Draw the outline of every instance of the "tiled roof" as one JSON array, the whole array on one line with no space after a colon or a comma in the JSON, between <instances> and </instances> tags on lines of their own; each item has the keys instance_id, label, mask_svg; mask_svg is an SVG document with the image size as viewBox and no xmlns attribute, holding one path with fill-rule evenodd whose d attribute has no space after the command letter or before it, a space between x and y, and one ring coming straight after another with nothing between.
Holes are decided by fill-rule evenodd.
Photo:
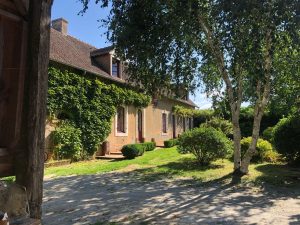
<instances>
[{"instance_id":1,"label":"tiled roof","mask_svg":"<svg viewBox=\"0 0 300 225\"><path fill-rule=\"evenodd\" d=\"M113 77L109 75L109 74L102 70L92 62L92 59L90 55L92 51L98 50L97 48L81 41L73 37L68 35L64 35L60 32L55 30L56 29L51 28L50 39L50 60L56 62L78 69L94 74L98 76L119 82L125 83L124 81L118 78Z\"/></svg>"},{"instance_id":2,"label":"tiled roof","mask_svg":"<svg viewBox=\"0 0 300 225\"><path fill-rule=\"evenodd\" d=\"M91 52L90 55L93 56L97 56L109 53L114 51L114 46L108 46L108 47L97 49Z\"/></svg>"},{"instance_id":3,"label":"tiled roof","mask_svg":"<svg viewBox=\"0 0 300 225\"><path fill-rule=\"evenodd\" d=\"M50 60L65 65L81 70L88 72L100 77L115 81L121 83L125 83L125 81L119 78L112 77L112 76L104 71L94 64L92 60L91 55L95 55L104 54L109 52L113 50L113 45L105 48L99 49L93 46L83 42L73 37L68 35L64 35L60 32L55 30L56 29L51 28L50 39ZM173 99L178 101L197 108L197 105L190 100L189 101L178 99Z\"/></svg>"}]
</instances>

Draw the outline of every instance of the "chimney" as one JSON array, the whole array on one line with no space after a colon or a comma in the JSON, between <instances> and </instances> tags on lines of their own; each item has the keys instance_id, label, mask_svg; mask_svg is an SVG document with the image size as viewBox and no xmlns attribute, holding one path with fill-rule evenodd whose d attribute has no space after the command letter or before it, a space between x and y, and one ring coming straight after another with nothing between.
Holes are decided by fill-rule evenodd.
<instances>
[{"instance_id":1,"label":"chimney","mask_svg":"<svg viewBox=\"0 0 300 225\"><path fill-rule=\"evenodd\" d=\"M56 19L52 21L52 28L53 28L58 31L62 33L63 35L67 35L68 33L68 21L63 18L58 18L60 19Z\"/></svg>"}]
</instances>

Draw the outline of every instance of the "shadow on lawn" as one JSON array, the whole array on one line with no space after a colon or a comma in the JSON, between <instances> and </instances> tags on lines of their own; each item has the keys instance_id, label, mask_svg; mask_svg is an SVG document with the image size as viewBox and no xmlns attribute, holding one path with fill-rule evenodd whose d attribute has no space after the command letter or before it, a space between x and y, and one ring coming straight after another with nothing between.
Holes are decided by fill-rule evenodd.
<instances>
[{"instance_id":1,"label":"shadow on lawn","mask_svg":"<svg viewBox=\"0 0 300 225\"><path fill-rule=\"evenodd\" d=\"M260 171L262 174L261 176L257 177L256 182L263 183L272 184L277 186L294 187L300 187L300 168L288 166L289 165L285 165L279 164L281 165L273 164L264 164L266 165L261 165L256 167L256 170Z\"/></svg>"},{"instance_id":2,"label":"shadow on lawn","mask_svg":"<svg viewBox=\"0 0 300 225\"><path fill-rule=\"evenodd\" d=\"M235 175L230 171L223 176L215 179L209 179L209 174L203 177L199 176L196 177L192 174L195 172L201 172L205 173L205 171L211 171L212 175L210 176L215 176L213 171L215 170L219 170L221 175L225 173L220 171L227 168L225 164L217 164L213 163L209 165L202 166L194 159L184 158L176 162L173 162L158 166L149 168L138 169L133 171L141 180L148 181L152 181L169 178L173 178L177 176L185 175L184 176L189 176L188 173L191 172L191 182L195 183L199 182L199 185L203 185L213 183L223 184L234 185L241 183L241 177ZM214 173L218 174L217 171Z\"/></svg>"}]
</instances>

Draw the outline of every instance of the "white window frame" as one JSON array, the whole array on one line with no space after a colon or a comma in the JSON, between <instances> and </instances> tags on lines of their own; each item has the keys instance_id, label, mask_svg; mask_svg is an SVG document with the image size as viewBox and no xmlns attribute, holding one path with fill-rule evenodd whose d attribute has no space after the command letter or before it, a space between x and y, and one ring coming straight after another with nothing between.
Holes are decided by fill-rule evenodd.
<instances>
[{"instance_id":1,"label":"white window frame","mask_svg":"<svg viewBox=\"0 0 300 225\"><path fill-rule=\"evenodd\" d=\"M124 118L125 116L124 120L125 132L119 132L118 129L117 125L118 125L117 113L116 112L115 119L115 136L119 137L118 136L124 137L128 136L128 106L119 106L124 108Z\"/></svg>"}]
</instances>

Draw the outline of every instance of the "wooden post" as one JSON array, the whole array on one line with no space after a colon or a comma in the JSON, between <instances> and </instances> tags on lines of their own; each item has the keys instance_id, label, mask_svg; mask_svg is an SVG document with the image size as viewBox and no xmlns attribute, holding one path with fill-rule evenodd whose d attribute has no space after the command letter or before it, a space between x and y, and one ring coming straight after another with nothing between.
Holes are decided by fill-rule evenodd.
<instances>
[{"instance_id":1,"label":"wooden post","mask_svg":"<svg viewBox=\"0 0 300 225\"><path fill-rule=\"evenodd\" d=\"M30 216L32 218L40 219L42 214L41 209L43 193L44 157L44 141L46 114L46 102L47 96L48 74L49 53L50 35L51 9L52 4L52 0L30 0L29 4L28 23L28 37L27 62L28 68L25 80L25 91L22 128L22 144L25 148L25 161L17 169L16 178L16 182L26 187L29 202ZM20 171L22 167L24 171Z\"/></svg>"}]
</instances>

